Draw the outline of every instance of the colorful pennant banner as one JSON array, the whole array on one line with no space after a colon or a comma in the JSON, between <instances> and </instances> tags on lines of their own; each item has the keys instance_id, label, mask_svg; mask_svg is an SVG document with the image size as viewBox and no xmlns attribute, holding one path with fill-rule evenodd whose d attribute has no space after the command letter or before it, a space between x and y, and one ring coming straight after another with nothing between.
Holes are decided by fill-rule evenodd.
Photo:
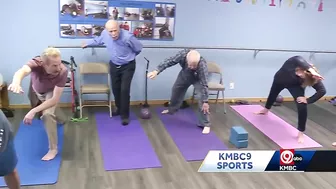
<instances>
[{"instance_id":1,"label":"colorful pennant banner","mask_svg":"<svg viewBox=\"0 0 336 189\"><path fill-rule=\"evenodd\" d=\"M295 0L208 0L211 1L215 1L225 3L246 3L254 5L256 5L260 3L273 7L287 7L299 9L305 9L309 6L315 9L320 12L324 11L323 10L323 0L311 0L311 3L308 3L308 0L303 0L299 1Z\"/></svg>"}]
</instances>

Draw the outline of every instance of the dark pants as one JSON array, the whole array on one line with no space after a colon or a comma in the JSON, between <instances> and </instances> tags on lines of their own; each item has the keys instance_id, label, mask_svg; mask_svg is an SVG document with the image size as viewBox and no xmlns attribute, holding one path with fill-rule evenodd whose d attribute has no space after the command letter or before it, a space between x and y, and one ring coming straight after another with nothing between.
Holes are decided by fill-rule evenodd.
<instances>
[{"instance_id":1,"label":"dark pants","mask_svg":"<svg viewBox=\"0 0 336 189\"><path fill-rule=\"evenodd\" d=\"M198 101L198 126L206 127L210 127L209 115L208 114L204 114L202 110L203 103L201 99L201 85L200 85L198 80L195 75L194 76L192 71L186 70L181 70L179 73L177 78L173 86L172 91L171 97L169 105L169 112L172 114L176 112L180 108L182 103L183 103L185 95L188 89L191 85L194 85L199 100Z\"/></svg>"},{"instance_id":2,"label":"dark pants","mask_svg":"<svg viewBox=\"0 0 336 189\"><path fill-rule=\"evenodd\" d=\"M304 88L298 84L296 85L291 85L287 86L278 82L274 79L265 107L270 110L272 106L276 100L277 97L282 90L286 88L291 94L292 95L297 106L298 116L298 130L302 132L304 132L306 128L307 114L307 104L305 103L299 103L295 100L299 97L304 97L305 93L305 88Z\"/></svg>"},{"instance_id":3,"label":"dark pants","mask_svg":"<svg viewBox=\"0 0 336 189\"><path fill-rule=\"evenodd\" d=\"M112 88L113 93L115 98L115 102L117 109L118 113L120 113L121 119L125 119L129 118L130 100L130 91L132 79L136 68L136 64L135 59L127 64L119 66L110 62L110 69Z\"/></svg>"}]
</instances>

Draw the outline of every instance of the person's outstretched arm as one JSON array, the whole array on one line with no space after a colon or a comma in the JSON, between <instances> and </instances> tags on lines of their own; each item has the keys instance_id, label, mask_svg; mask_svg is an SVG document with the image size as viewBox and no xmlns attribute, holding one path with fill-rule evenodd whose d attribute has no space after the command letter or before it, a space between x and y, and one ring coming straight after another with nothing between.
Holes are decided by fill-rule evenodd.
<instances>
[{"instance_id":1,"label":"person's outstretched arm","mask_svg":"<svg viewBox=\"0 0 336 189\"><path fill-rule=\"evenodd\" d=\"M106 36L107 33L105 29L101 32L101 35L97 36L92 39L88 40L85 42L84 42L82 46L83 48L93 46L100 46L104 45L104 43Z\"/></svg>"},{"instance_id":2,"label":"person's outstretched arm","mask_svg":"<svg viewBox=\"0 0 336 189\"><path fill-rule=\"evenodd\" d=\"M185 61L182 59L186 58L187 54L188 54L189 50L186 49L184 50L179 51L176 55L166 59L160 64L158 66L156 70L158 73L158 74L165 70L166 69L179 63L182 61Z\"/></svg>"},{"instance_id":3,"label":"person's outstretched arm","mask_svg":"<svg viewBox=\"0 0 336 189\"><path fill-rule=\"evenodd\" d=\"M30 66L28 65L24 65L17 71L16 71L13 77L12 83L16 84L20 86L21 86L21 83L23 79L24 78L32 72L32 70Z\"/></svg>"},{"instance_id":4,"label":"person's outstretched arm","mask_svg":"<svg viewBox=\"0 0 336 189\"><path fill-rule=\"evenodd\" d=\"M316 93L310 97L308 98L307 99L307 104L311 104L317 101L323 97L326 93L326 89L323 83L321 82L323 81L321 81L317 82L315 85L311 86L316 90Z\"/></svg>"}]
</instances>

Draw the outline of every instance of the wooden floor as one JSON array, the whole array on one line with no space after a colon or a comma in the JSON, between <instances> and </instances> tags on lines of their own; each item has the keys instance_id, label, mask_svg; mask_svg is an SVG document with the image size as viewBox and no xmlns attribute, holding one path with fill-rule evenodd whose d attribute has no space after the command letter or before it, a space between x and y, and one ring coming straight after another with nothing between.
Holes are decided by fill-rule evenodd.
<instances>
[{"instance_id":1,"label":"wooden floor","mask_svg":"<svg viewBox=\"0 0 336 189\"><path fill-rule=\"evenodd\" d=\"M44 188L55 189L153 189L249 189L307 189L311 188L326 189L331 189L336 188L336 173L198 173L197 171L201 162L186 163L172 139L170 137L162 124L155 114L152 119L147 121L141 120L142 125L146 132L164 168L125 171L111 172L105 172L103 165L98 136L93 115L93 109L91 109L85 114L89 115L89 121L76 124L72 123L65 126L65 133L63 157L58 184L47 186L21 187L28 189L40 189ZM215 112L215 106L212 104L212 111L211 120L213 124L213 130L230 149L235 149L228 141L229 133L230 128L234 125L243 125L249 133L249 145L248 149L262 149L269 150L278 149L279 147L258 130L252 126L231 109L229 107L226 115L224 115L220 105ZM330 132L319 125L309 120L307 123L307 130L306 134L324 146L324 149L333 149L330 144L336 140L336 134ZM296 126L297 116L296 112L285 107L274 107L272 111L289 123ZM15 118L10 119L14 126L16 131L27 110L15 110ZM319 106L336 113L336 108L325 102L318 102ZM135 108L134 112L139 112Z\"/></svg>"}]
</instances>

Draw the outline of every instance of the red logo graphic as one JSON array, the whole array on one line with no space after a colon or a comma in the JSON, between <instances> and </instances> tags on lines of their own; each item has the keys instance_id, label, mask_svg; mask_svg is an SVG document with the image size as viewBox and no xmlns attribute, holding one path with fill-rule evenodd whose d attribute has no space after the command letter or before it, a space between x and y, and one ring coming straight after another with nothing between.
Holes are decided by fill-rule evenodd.
<instances>
[{"instance_id":1,"label":"red logo graphic","mask_svg":"<svg viewBox=\"0 0 336 189\"><path fill-rule=\"evenodd\" d=\"M295 163L293 159L295 153L294 149L281 149L280 152L280 165L294 165Z\"/></svg>"}]
</instances>

